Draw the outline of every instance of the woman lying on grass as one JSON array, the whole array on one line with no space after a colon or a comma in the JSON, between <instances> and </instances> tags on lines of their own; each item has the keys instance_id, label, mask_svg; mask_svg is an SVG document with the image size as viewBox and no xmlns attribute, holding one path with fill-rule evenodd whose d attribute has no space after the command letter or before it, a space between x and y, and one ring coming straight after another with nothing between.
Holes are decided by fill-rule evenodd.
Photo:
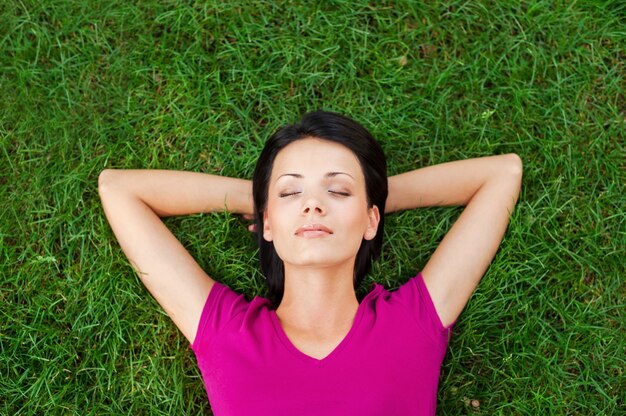
<instances>
[{"instance_id":1,"label":"woman lying on grass","mask_svg":"<svg viewBox=\"0 0 626 416\"><path fill-rule=\"evenodd\" d=\"M124 171L106 170L99 177L99 192L111 227L142 281L193 346L213 411L217 415L434 415L438 380L451 328L494 257L519 194L522 172L521 158L513 154L451 162L415 170L386 179L386 162L381 147L361 125L346 117L325 111L307 114L298 124L283 127L266 142L251 181L190 172L139 170ZM223 211L254 217L260 250L261 267L269 285L272 301L258 297L250 301L209 277L164 225L159 217ZM385 213L422 207L464 205L465 209L420 272L394 292L377 285L359 302L355 291L381 250Z\"/></svg>"}]
</instances>

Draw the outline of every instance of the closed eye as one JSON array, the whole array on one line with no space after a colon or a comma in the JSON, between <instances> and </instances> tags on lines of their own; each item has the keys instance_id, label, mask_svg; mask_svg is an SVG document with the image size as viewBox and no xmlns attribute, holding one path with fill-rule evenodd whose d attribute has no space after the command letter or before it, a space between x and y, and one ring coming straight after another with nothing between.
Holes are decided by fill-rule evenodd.
<instances>
[{"instance_id":1,"label":"closed eye","mask_svg":"<svg viewBox=\"0 0 626 416\"><path fill-rule=\"evenodd\" d=\"M350 193L341 191L336 191L330 190L327 192L337 195L347 197L351 195Z\"/></svg>"},{"instance_id":2,"label":"closed eye","mask_svg":"<svg viewBox=\"0 0 626 416\"><path fill-rule=\"evenodd\" d=\"M279 197L282 198L295 195L301 193L296 191L297 192L289 192L281 193L280 192Z\"/></svg>"}]
</instances>

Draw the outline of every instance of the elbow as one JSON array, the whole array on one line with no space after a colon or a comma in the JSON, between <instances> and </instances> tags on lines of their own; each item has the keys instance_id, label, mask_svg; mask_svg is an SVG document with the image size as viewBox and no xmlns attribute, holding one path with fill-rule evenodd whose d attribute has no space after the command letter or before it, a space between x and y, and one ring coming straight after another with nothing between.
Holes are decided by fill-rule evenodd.
<instances>
[{"instance_id":1,"label":"elbow","mask_svg":"<svg viewBox=\"0 0 626 416\"><path fill-rule=\"evenodd\" d=\"M114 189L117 178L119 174L119 171L112 169L105 169L99 174L98 179L98 192L101 199L102 199Z\"/></svg>"},{"instance_id":2,"label":"elbow","mask_svg":"<svg viewBox=\"0 0 626 416\"><path fill-rule=\"evenodd\" d=\"M518 154L514 153L503 155L506 159L506 166L505 171L512 176L517 178L521 181L523 173L523 163L521 158Z\"/></svg>"},{"instance_id":3,"label":"elbow","mask_svg":"<svg viewBox=\"0 0 626 416\"><path fill-rule=\"evenodd\" d=\"M505 176L513 194L513 204L516 203L520 193L522 181L523 171L523 164L522 160L519 155L512 153L506 155L506 166L505 170L507 173Z\"/></svg>"}]
</instances>

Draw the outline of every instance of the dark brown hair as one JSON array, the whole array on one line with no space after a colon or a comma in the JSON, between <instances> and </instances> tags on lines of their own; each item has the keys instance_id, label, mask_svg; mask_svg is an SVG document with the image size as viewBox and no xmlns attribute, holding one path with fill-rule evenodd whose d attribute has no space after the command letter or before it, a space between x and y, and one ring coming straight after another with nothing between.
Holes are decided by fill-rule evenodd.
<instances>
[{"instance_id":1,"label":"dark brown hair","mask_svg":"<svg viewBox=\"0 0 626 416\"><path fill-rule=\"evenodd\" d=\"M377 206L381 215L376 236L371 240L363 240L356 257L354 271L354 284L356 289L370 269L372 262L379 257L383 240L385 204L388 192L385 155L380 145L365 128L350 118L332 112L318 111L304 115L299 123L282 127L268 139L258 159L253 177L253 189L254 209L261 269L269 285L272 300L276 308L280 304L284 290L284 265L277 253L272 242L266 241L263 237L263 215L267 204L269 183L275 159L279 152L288 145L298 140L310 137L334 142L343 145L353 152L359 161L364 175L368 207Z\"/></svg>"}]
</instances>

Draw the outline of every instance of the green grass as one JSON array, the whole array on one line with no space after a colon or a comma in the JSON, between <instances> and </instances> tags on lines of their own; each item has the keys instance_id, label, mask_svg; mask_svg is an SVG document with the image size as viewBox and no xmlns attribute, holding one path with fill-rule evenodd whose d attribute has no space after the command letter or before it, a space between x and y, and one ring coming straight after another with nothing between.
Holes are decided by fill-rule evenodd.
<instances>
[{"instance_id":1,"label":"green grass","mask_svg":"<svg viewBox=\"0 0 626 416\"><path fill-rule=\"evenodd\" d=\"M621 1L499 1L393 2L335 1L317 5L255 1L226 2L21 0L0 5L0 414L198 414L210 411L203 385L187 342L132 273L107 224L97 196L97 174L106 167L184 169L249 178L264 140L277 128L309 110L324 108L353 116L373 132L387 152L391 174L443 161L516 151L526 164L522 193L500 251L457 324L442 371L439 393L439 414L461 414L620 414L624 409L626 338L625 317L626 191L626 8ZM168 223L209 274L251 296L265 293L254 259L254 242L240 219L224 214L171 219ZM421 268L460 210L435 208L389 216L383 258L369 278L395 288Z\"/></svg>"}]
</instances>

